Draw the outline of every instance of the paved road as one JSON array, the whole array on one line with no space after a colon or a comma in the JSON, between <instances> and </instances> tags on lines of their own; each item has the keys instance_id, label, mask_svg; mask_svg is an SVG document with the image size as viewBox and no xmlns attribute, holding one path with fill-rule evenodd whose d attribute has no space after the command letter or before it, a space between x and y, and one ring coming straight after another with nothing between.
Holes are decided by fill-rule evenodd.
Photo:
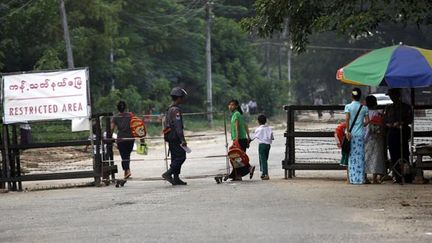
<instances>
[{"instance_id":1,"label":"paved road","mask_svg":"<svg viewBox=\"0 0 432 243\"><path fill-rule=\"evenodd\" d=\"M215 184L212 178L189 180L189 185L185 187L173 187L162 181L131 181L123 188L108 187L94 188L83 188L0 194L0 242L403 242L432 242L432 211L431 206L430 185L422 186L409 185L403 186L384 185L352 186L345 184L342 180L326 179L297 179L288 181L280 179L275 179L268 181L248 180L238 183Z\"/></svg>"},{"instance_id":2,"label":"paved road","mask_svg":"<svg viewBox=\"0 0 432 243\"><path fill-rule=\"evenodd\" d=\"M152 147L148 156L133 155L133 159L145 159L132 164L134 178L123 188L108 187L55 190L0 194L0 242L401 242L432 242L432 202L431 185L414 185L396 186L391 184L354 186L344 183L344 171L330 172L297 172L298 178L287 181L282 179L281 161L284 153L284 142L282 131L276 131L276 139L271 151L270 162L271 181L262 181L256 178L238 183L215 184L213 178L189 179L187 187L173 187L162 181L143 181L147 177L159 177L164 170L163 146ZM226 161L222 158L203 158L204 156L224 154L224 137L218 136L211 140L189 141L193 151L184 167L184 176L193 177L219 173L224 171ZM249 153L253 164L257 165L257 145L253 143Z\"/></svg>"}]
</instances>

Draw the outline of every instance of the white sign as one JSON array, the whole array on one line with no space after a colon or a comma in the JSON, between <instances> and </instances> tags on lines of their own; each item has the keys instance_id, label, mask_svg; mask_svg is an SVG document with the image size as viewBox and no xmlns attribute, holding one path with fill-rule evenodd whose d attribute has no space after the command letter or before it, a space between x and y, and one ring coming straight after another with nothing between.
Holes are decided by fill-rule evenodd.
<instances>
[{"instance_id":1,"label":"white sign","mask_svg":"<svg viewBox=\"0 0 432 243\"><path fill-rule=\"evenodd\" d=\"M35 73L4 75L2 79L3 118L4 124L32 121L80 118L89 118L90 112L88 97L88 69L78 69L74 70Z\"/></svg>"}]
</instances>

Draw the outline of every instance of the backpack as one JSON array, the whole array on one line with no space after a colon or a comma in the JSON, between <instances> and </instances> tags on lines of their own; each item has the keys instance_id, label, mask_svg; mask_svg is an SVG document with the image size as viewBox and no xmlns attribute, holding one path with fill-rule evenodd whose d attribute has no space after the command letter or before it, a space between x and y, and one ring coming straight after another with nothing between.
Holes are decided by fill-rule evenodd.
<instances>
[{"instance_id":1,"label":"backpack","mask_svg":"<svg viewBox=\"0 0 432 243\"><path fill-rule=\"evenodd\" d=\"M232 146L229 149L228 153L228 157L233 168L235 169L247 166L250 166L249 162L249 158L246 153L242 150L241 149L239 143L236 141L234 141Z\"/></svg>"},{"instance_id":2,"label":"backpack","mask_svg":"<svg viewBox=\"0 0 432 243\"><path fill-rule=\"evenodd\" d=\"M146 134L145 124L143 120L139 118L132 113L130 113L131 119L129 125L130 125L131 133L133 137L144 137Z\"/></svg>"}]
</instances>

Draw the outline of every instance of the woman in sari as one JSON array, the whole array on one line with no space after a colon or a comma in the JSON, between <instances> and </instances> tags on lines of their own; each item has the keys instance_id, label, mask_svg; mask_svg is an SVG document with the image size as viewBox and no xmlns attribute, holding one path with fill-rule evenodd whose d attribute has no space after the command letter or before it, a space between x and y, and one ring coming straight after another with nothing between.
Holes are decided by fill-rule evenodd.
<instances>
[{"instance_id":1,"label":"woman in sari","mask_svg":"<svg viewBox=\"0 0 432 243\"><path fill-rule=\"evenodd\" d=\"M352 102L346 105L344 111L346 115L345 121L347 126L346 129L346 134L347 138L350 142L351 146L348 165L349 171L349 180L351 184L364 184L365 175L365 162L364 139L364 126L369 123L368 108L360 104L361 90L358 88L354 88L352 91Z\"/></svg>"},{"instance_id":2,"label":"woman in sari","mask_svg":"<svg viewBox=\"0 0 432 243\"><path fill-rule=\"evenodd\" d=\"M371 183L370 182L367 177L367 174L373 174L373 184L378 184L382 180L378 180L378 176L381 176L385 174L385 170L384 161L385 157L384 140L384 136L383 125L384 125L382 112L377 109L377 101L376 96L370 95L366 97L366 104L369 110L368 115L370 119L369 125L366 127L365 138L365 173L366 171L365 179L367 184Z\"/></svg>"}]
</instances>

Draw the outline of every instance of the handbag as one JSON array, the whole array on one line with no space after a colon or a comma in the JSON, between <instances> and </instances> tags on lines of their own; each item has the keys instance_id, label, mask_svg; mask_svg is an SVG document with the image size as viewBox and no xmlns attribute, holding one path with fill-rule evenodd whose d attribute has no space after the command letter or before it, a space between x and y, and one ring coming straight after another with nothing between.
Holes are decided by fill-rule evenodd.
<instances>
[{"instance_id":1,"label":"handbag","mask_svg":"<svg viewBox=\"0 0 432 243\"><path fill-rule=\"evenodd\" d=\"M137 154L146 155L148 154L148 148L147 143L140 141L136 140L136 143L135 141L137 148L136 146L136 150Z\"/></svg>"},{"instance_id":2,"label":"handbag","mask_svg":"<svg viewBox=\"0 0 432 243\"><path fill-rule=\"evenodd\" d=\"M351 149L350 142L346 136L345 135L342 144L342 154L349 154ZM356 121L361 110L363 106L362 104L357 112L355 117L350 127L349 131L351 134L351 132Z\"/></svg>"}]
</instances>

